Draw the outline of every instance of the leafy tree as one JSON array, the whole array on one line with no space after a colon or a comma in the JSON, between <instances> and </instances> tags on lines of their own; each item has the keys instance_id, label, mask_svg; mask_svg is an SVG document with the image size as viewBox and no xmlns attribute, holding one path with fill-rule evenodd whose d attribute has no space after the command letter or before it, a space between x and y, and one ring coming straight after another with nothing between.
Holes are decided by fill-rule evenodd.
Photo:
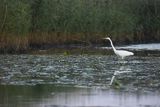
<instances>
[{"instance_id":1,"label":"leafy tree","mask_svg":"<svg viewBox=\"0 0 160 107\"><path fill-rule=\"evenodd\" d=\"M31 22L30 24L30 5L25 2L22 0L16 0L18 1L12 0L6 0L4 5L6 5L6 9L2 11L4 11L6 12L2 14L5 14L3 15L5 19L3 23L5 24L3 26L4 32L11 33L21 34L28 33L30 26Z\"/></svg>"}]
</instances>

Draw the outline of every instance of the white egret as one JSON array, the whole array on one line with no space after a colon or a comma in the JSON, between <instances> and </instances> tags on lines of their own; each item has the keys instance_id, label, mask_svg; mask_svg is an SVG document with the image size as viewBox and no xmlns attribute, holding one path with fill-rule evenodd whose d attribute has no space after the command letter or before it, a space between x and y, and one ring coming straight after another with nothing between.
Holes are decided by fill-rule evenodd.
<instances>
[{"instance_id":1,"label":"white egret","mask_svg":"<svg viewBox=\"0 0 160 107\"><path fill-rule=\"evenodd\" d=\"M115 54L123 59L124 57L134 55L134 54L135 53L124 50L116 50L113 44L111 39L108 37L103 39L108 39L109 40Z\"/></svg>"},{"instance_id":2,"label":"white egret","mask_svg":"<svg viewBox=\"0 0 160 107\"><path fill-rule=\"evenodd\" d=\"M103 38L109 40L115 54L123 59L128 56L134 55L134 53L129 51L123 50L116 50L116 49L113 44L111 39L109 37L105 38ZM115 71L112 77L109 85L113 85L112 84L114 80L116 75L123 73L129 72L131 71ZM120 67L120 69L121 69L121 68Z\"/></svg>"}]
</instances>

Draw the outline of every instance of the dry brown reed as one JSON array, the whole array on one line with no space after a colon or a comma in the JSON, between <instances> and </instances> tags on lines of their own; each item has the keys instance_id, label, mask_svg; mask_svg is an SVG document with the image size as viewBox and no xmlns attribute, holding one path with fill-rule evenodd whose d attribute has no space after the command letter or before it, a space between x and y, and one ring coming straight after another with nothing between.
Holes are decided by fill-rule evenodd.
<instances>
[{"instance_id":1,"label":"dry brown reed","mask_svg":"<svg viewBox=\"0 0 160 107\"><path fill-rule=\"evenodd\" d=\"M94 33L96 32L88 33L71 33L55 32L51 32L45 33L41 32L37 32L35 33L31 33L27 35L22 35L24 36L9 34L1 34L0 37L0 49L1 53L7 53L22 52L26 52L31 49L51 48L53 48L56 46L67 45L76 45L91 46L95 44L101 44L105 42L101 39L104 38L106 35L106 33ZM126 39L117 38L120 36L114 36L112 37L113 41L116 39L120 41L121 42L126 42L123 40L127 40L130 41L130 39L126 36L122 36L126 38Z\"/></svg>"}]
</instances>

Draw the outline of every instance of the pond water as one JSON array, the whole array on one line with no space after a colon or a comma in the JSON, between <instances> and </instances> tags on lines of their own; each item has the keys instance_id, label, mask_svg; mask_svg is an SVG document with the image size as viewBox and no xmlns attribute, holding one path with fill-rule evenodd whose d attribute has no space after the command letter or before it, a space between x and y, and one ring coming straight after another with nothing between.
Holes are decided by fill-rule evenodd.
<instances>
[{"instance_id":1,"label":"pond water","mask_svg":"<svg viewBox=\"0 0 160 107\"><path fill-rule=\"evenodd\" d=\"M120 90L107 89L95 88L86 88L62 86L46 85L25 86L23 85L19 86L11 85L13 86L7 85L8 86L2 85L4 86L0 86L0 92L1 90L0 99L0 107L159 107L160 105L159 98L160 100L160 94L155 92L147 93L149 92L128 92Z\"/></svg>"},{"instance_id":2,"label":"pond water","mask_svg":"<svg viewBox=\"0 0 160 107\"><path fill-rule=\"evenodd\" d=\"M147 55L139 55L137 51L134 51L135 55L127 58L123 60L119 59L113 54L75 54L67 54L66 52L59 54L42 54L44 55L36 54L12 55L0 55L0 107L54 107L159 107L160 105L159 98L160 100L160 54L157 50L153 52L157 54L154 56L151 50ZM120 72L126 72L116 75L114 80L112 86L109 85L112 77L115 71Z\"/></svg>"},{"instance_id":3,"label":"pond water","mask_svg":"<svg viewBox=\"0 0 160 107\"><path fill-rule=\"evenodd\" d=\"M160 50L160 43L152 43L150 44L139 44L133 45L123 46L119 46L116 48L121 49L125 49L136 50L140 51L138 50ZM102 47L102 48L106 49L104 48L110 48L108 47Z\"/></svg>"},{"instance_id":4,"label":"pond water","mask_svg":"<svg viewBox=\"0 0 160 107\"><path fill-rule=\"evenodd\" d=\"M160 50L160 43L153 43L151 44L145 44L131 45L122 47L120 48L125 48L135 50Z\"/></svg>"}]
</instances>

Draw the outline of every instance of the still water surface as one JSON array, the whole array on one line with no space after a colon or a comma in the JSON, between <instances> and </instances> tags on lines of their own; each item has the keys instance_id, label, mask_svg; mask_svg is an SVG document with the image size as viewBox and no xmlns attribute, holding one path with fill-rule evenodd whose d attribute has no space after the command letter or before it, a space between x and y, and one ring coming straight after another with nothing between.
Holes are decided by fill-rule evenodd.
<instances>
[{"instance_id":1,"label":"still water surface","mask_svg":"<svg viewBox=\"0 0 160 107\"><path fill-rule=\"evenodd\" d=\"M0 86L0 92L1 90L0 99L0 107L159 107L160 105L159 98L160 100L160 94L153 92L150 93L146 92L128 92L120 90L107 89L91 88L70 87L49 85L43 85L27 86L21 85L23 86Z\"/></svg>"},{"instance_id":2,"label":"still water surface","mask_svg":"<svg viewBox=\"0 0 160 107\"><path fill-rule=\"evenodd\" d=\"M152 55L146 56L140 56L137 54L134 56L129 57L124 60L120 60L114 55L102 55L104 54L90 55L85 54L83 55L76 54L70 55L63 54L37 55L0 55L0 107L160 107L160 56L157 50L156 56ZM127 72L116 76L112 86L109 86L110 81L115 71Z\"/></svg>"}]
</instances>

